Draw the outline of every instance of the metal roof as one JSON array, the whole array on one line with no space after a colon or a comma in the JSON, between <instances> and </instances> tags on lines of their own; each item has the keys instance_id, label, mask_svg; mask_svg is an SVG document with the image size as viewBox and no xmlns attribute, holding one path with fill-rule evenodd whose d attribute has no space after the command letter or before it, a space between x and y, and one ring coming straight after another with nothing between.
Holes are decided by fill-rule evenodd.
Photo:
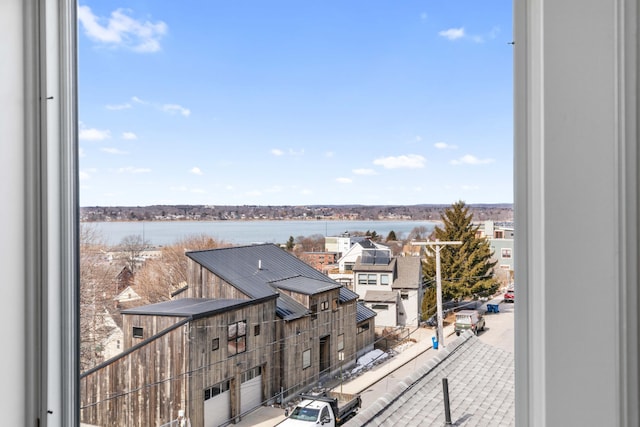
<instances>
[{"instance_id":1,"label":"metal roof","mask_svg":"<svg viewBox=\"0 0 640 427\"><path fill-rule=\"evenodd\" d=\"M280 295L276 303L276 315L284 320L291 320L303 317L311 313L311 311L301 304L296 301L292 298L285 294L280 294Z\"/></svg>"},{"instance_id":2,"label":"metal roof","mask_svg":"<svg viewBox=\"0 0 640 427\"><path fill-rule=\"evenodd\" d=\"M393 272L396 266L396 258L392 258L386 262L377 264L364 262L362 260L363 256L356 258L356 262L353 268L353 272Z\"/></svg>"},{"instance_id":3,"label":"metal roof","mask_svg":"<svg viewBox=\"0 0 640 427\"><path fill-rule=\"evenodd\" d=\"M259 298L276 294L276 290L270 285L276 282L283 282L287 279L295 279L288 283L296 287L296 293L304 289L305 294L313 294L335 288L339 288L341 285L288 252L273 244L261 244L257 245L223 248L210 250L187 252L186 255L242 292L252 298Z\"/></svg>"},{"instance_id":4,"label":"metal roof","mask_svg":"<svg viewBox=\"0 0 640 427\"><path fill-rule=\"evenodd\" d=\"M343 285L340 289L340 293L339 298L340 298L340 302L343 303L350 301L357 300L359 297L359 295L351 290L344 286Z\"/></svg>"},{"instance_id":5,"label":"metal roof","mask_svg":"<svg viewBox=\"0 0 640 427\"><path fill-rule=\"evenodd\" d=\"M122 311L122 314L135 315L148 315L197 318L223 312L238 308L244 305L254 304L255 300L227 299L182 298L133 308Z\"/></svg>"},{"instance_id":6,"label":"metal roof","mask_svg":"<svg viewBox=\"0 0 640 427\"><path fill-rule=\"evenodd\" d=\"M416 371L395 387L345 424L346 427L365 426L440 426L445 424L442 378L448 379L452 425L484 426L488 425L502 427L515 426L515 403L514 358L513 354L483 342L468 330L442 350L424 365L417 367Z\"/></svg>"},{"instance_id":7,"label":"metal roof","mask_svg":"<svg viewBox=\"0 0 640 427\"><path fill-rule=\"evenodd\" d=\"M365 306L362 302L357 302L356 323L360 323L366 320L368 320L376 316L377 314L375 311Z\"/></svg>"}]
</instances>

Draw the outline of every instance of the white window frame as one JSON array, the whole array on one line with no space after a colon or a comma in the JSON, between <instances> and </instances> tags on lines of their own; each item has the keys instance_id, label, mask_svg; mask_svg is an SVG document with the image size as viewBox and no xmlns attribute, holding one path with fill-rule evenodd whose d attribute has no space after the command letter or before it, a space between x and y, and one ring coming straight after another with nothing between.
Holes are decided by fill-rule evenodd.
<instances>
[{"instance_id":1,"label":"white window frame","mask_svg":"<svg viewBox=\"0 0 640 427\"><path fill-rule=\"evenodd\" d=\"M515 217L519 235L515 242L515 260L519 293L525 296L516 302L516 421L518 426L568 425L576 422L574 408L580 404L579 417L606 416L608 425L639 426L638 402L638 246L637 57L638 0L569 0L563 1L525 0L514 2L515 30L514 38L516 111L515 116ZM4 77L0 83L8 105L3 111L6 126L0 126L0 139L3 143L2 169L13 185L3 195L15 210L1 214L4 223L14 226L4 237L5 279L25 286L7 290L5 296L14 302L5 315L25 318L24 326L3 331L3 341L18 343L7 347L5 366L0 374L17 392L6 396L4 416L6 425L34 425L61 426L78 425L77 292L77 202L76 1L68 0L41 2L34 0L6 0L0 3L0 27L7 42L0 48ZM557 316L547 303L577 282L572 266L576 257L590 256L588 250L600 256L597 265L610 274L604 302L611 315L597 325L588 360L599 357L598 366L613 368L595 376L585 374L580 363L562 371L556 355L579 341L580 333L570 337L562 349L550 345L564 329L561 324L550 323ZM558 178L594 182L581 168L586 156L589 161L599 156L598 181L589 191L568 192ZM562 218L578 218L602 225L597 250L583 227L580 235ZM575 310L590 302L597 277L579 283L587 292L574 294ZM599 142L584 127L597 122L611 133ZM582 149L578 161L569 144L580 130ZM575 98L574 83L589 77L587 90ZM562 115L576 108L584 120L573 122ZM572 393L586 385L597 385L597 394ZM562 257L554 247L560 239L562 235ZM606 88L614 96L597 99ZM575 166L579 175L567 176ZM572 375L572 369L578 369L583 375ZM567 378L562 387L552 387ZM46 103L47 115L40 107Z\"/></svg>"}]
</instances>

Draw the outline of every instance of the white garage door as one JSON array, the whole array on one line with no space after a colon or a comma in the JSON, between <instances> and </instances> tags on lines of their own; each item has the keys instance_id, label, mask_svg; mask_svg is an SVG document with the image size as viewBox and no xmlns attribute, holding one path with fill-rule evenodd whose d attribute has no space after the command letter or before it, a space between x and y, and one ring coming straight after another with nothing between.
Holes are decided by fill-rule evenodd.
<instances>
[{"instance_id":1,"label":"white garage door","mask_svg":"<svg viewBox=\"0 0 640 427\"><path fill-rule=\"evenodd\" d=\"M241 384L241 413L244 413L261 405L262 401L262 388L261 367L257 367L242 373Z\"/></svg>"},{"instance_id":2,"label":"white garage door","mask_svg":"<svg viewBox=\"0 0 640 427\"><path fill-rule=\"evenodd\" d=\"M229 385L230 381L225 381L204 390L204 427L216 427L227 422L231 416L230 404L231 404Z\"/></svg>"}]
</instances>

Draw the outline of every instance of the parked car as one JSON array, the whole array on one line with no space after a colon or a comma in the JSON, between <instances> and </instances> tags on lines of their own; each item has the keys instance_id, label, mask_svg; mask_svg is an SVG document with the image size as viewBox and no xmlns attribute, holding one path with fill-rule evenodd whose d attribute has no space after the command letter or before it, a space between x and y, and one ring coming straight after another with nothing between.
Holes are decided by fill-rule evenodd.
<instances>
[{"instance_id":1,"label":"parked car","mask_svg":"<svg viewBox=\"0 0 640 427\"><path fill-rule=\"evenodd\" d=\"M456 313L455 328L455 333L459 336L463 331L471 329L474 334L476 334L480 331L484 331L485 327L485 320L483 314L476 310L462 310Z\"/></svg>"},{"instance_id":2,"label":"parked car","mask_svg":"<svg viewBox=\"0 0 640 427\"><path fill-rule=\"evenodd\" d=\"M514 297L515 293L514 289L508 289L505 293L503 297L504 302L507 302L514 303Z\"/></svg>"}]
</instances>

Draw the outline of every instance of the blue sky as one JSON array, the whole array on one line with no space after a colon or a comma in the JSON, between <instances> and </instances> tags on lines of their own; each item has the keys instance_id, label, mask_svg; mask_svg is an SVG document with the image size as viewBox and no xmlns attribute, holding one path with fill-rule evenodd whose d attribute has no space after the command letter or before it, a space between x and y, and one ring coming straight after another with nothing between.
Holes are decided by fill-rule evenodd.
<instances>
[{"instance_id":1,"label":"blue sky","mask_svg":"<svg viewBox=\"0 0 640 427\"><path fill-rule=\"evenodd\" d=\"M460 199L470 203L509 203L513 202L512 53L512 24L511 1L447 0L283 0L79 1L80 205L85 206L176 204L235 205L397 204L452 203Z\"/></svg>"}]
</instances>

